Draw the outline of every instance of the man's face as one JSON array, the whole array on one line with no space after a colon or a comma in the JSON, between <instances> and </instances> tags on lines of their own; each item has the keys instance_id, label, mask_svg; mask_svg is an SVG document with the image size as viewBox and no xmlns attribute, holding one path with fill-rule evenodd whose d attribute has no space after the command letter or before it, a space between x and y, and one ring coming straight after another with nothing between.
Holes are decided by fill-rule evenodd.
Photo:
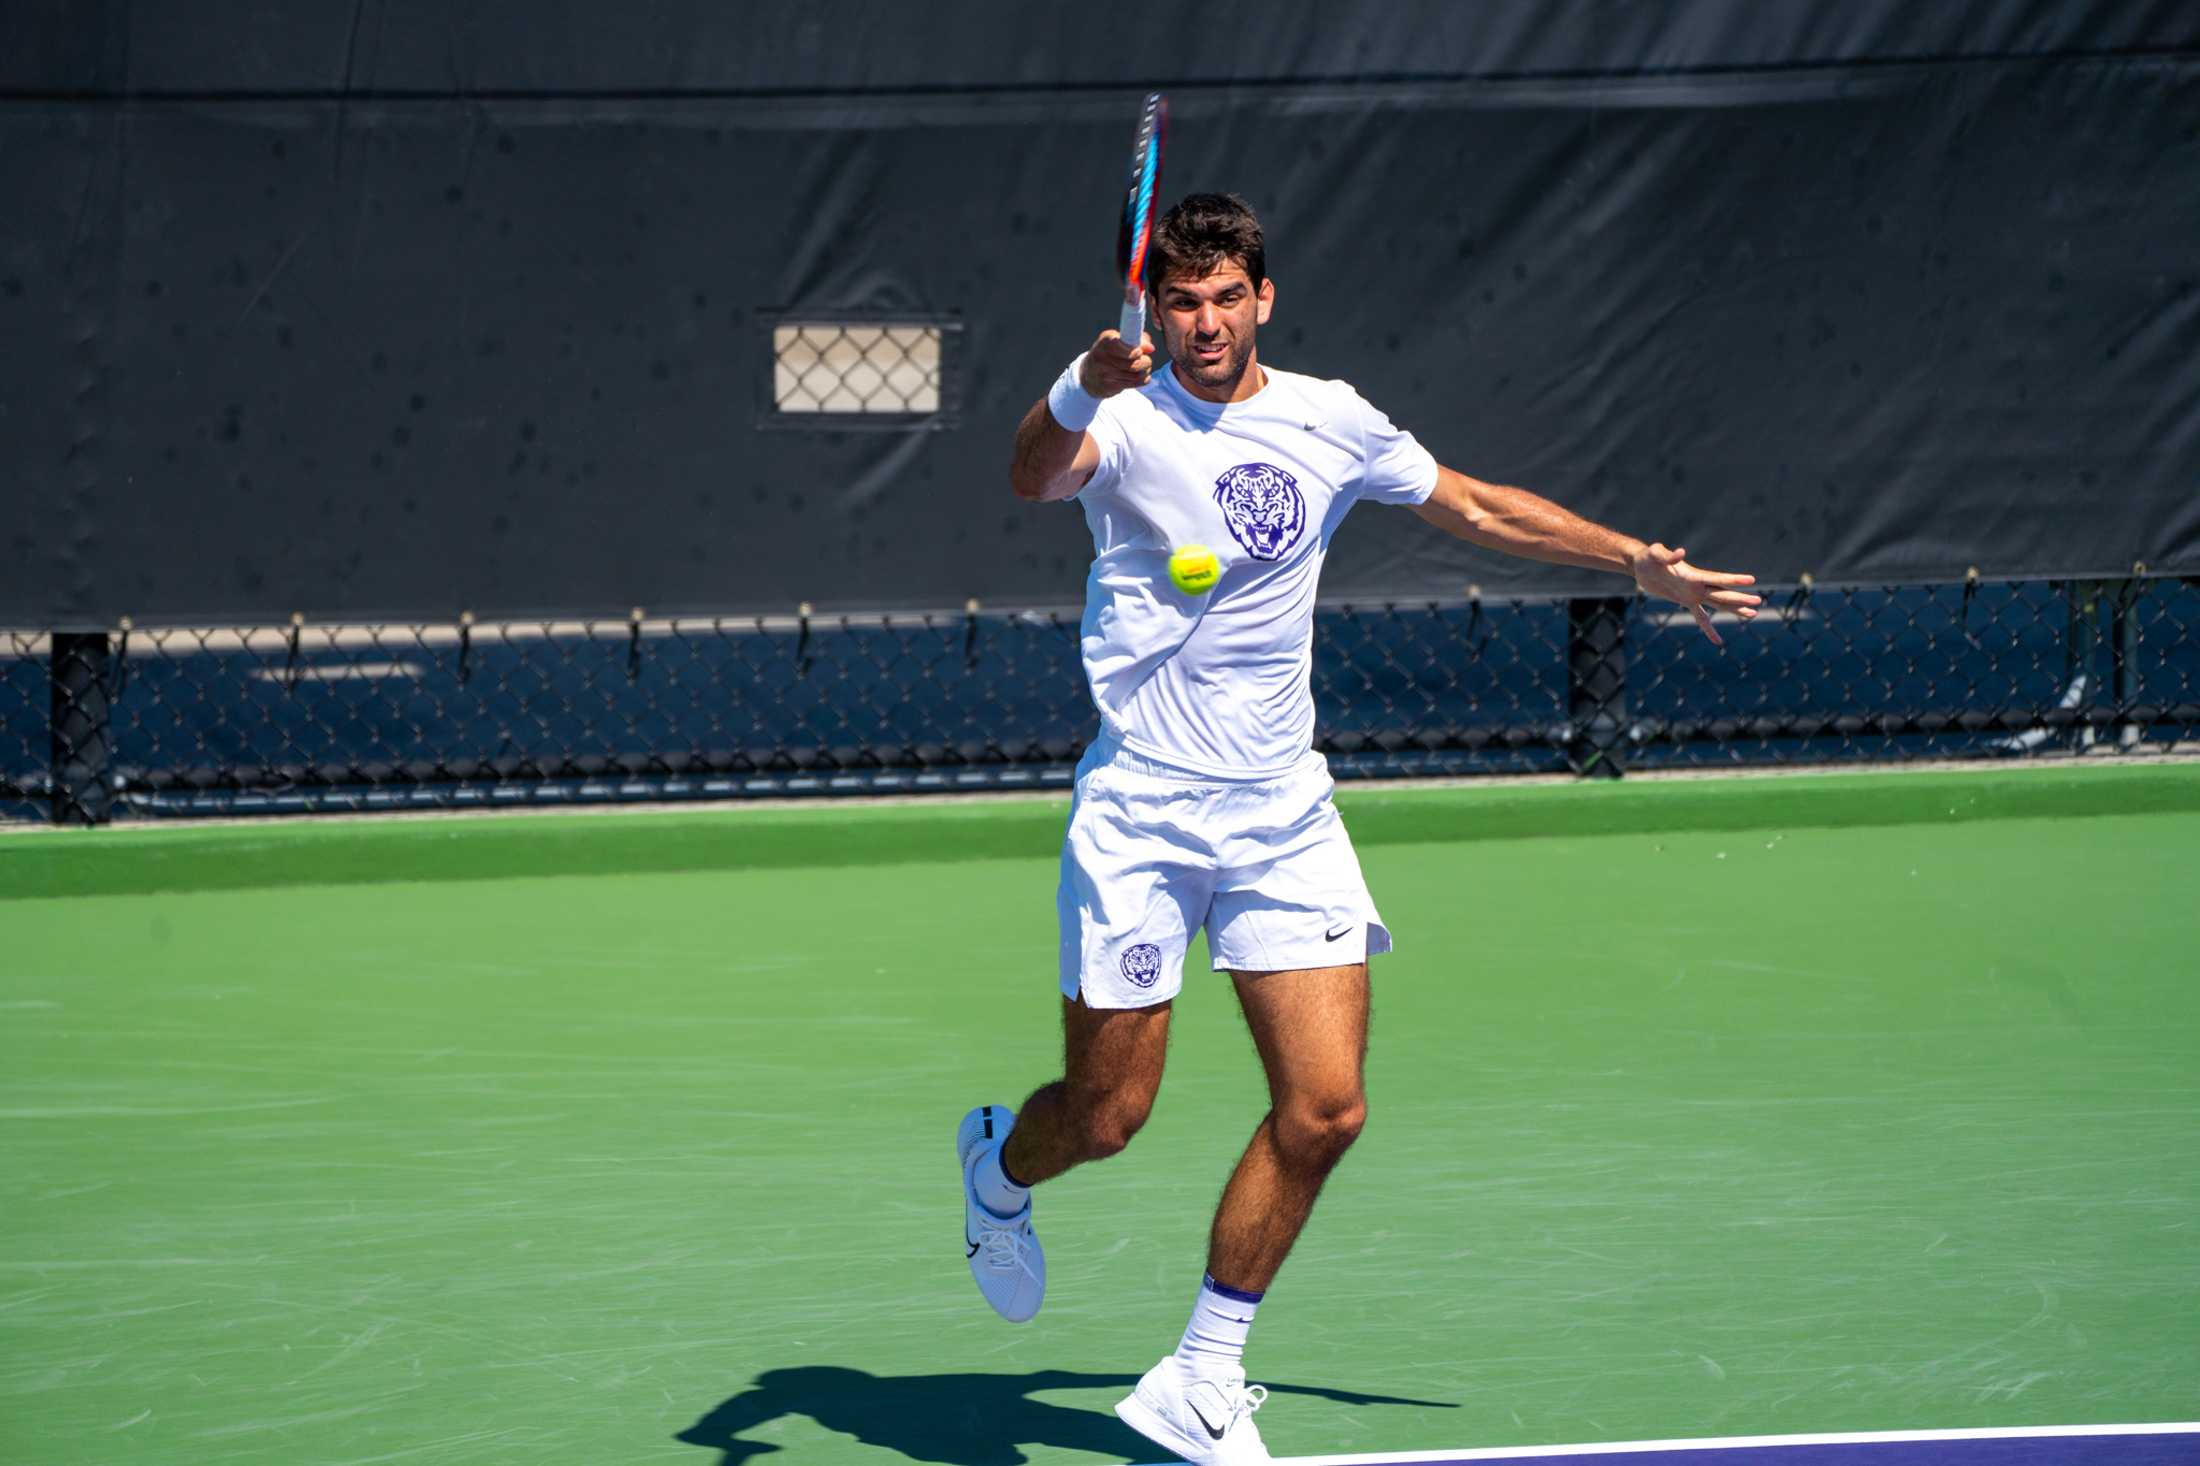
<instances>
[{"instance_id":1,"label":"man's face","mask_svg":"<svg viewBox=\"0 0 2200 1466\"><path fill-rule=\"evenodd\" d=\"M1268 320L1274 299L1274 282L1265 279L1256 291L1242 263L1226 258L1210 275L1197 279L1170 276L1158 292L1164 349L1185 385L1199 395L1226 401L1253 359L1256 329Z\"/></svg>"}]
</instances>

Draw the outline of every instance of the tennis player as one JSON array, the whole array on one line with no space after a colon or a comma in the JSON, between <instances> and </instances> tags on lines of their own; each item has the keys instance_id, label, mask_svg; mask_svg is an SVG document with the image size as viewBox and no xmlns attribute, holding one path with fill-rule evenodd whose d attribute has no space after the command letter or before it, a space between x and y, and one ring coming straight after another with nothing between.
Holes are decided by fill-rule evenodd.
<instances>
[{"instance_id":1,"label":"tennis player","mask_svg":"<svg viewBox=\"0 0 2200 1466\"><path fill-rule=\"evenodd\" d=\"M1259 220L1238 197L1200 194L1178 202L1157 228L1149 277L1169 364L1156 370L1151 344L1104 331L1021 421L1010 471L1015 495L1033 501L1079 500L1095 541L1080 648L1102 728L1078 768L1057 893L1066 1072L1011 1109L980 1105L958 1127L969 1265L985 1298L1008 1320L1028 1320L1042 1303L1046 1265L1032 1225L1032 1187L1123 1149L1148 1117L1161 1081L1171 1009L1191 936L1204 926L1215 970L1229 972L1265 1070L1272 1101L1222 1193L1190 1321L1176 1350L1146 1373L1116 1412L1150 1439L1194 1463L1269 1461L1252 1418L1266 1392L1247 1384L1241 1357L1258 1308L1330 1172L1363 1128L1369 958L1392 945L1335 808L1325 759L1312 750L1311 638L1318 577L1331 538L1355 502L1404 505L1442 531L1510 554L1629 575L1643 592L1686 606L1714 642L1713 610L1754 616L1753 576L1700 571L1675 550L1599 527L1525 490L1486 483L1445 467L1345 383L1266 367L1255 345L1276 304ZM1165 568L1175 546L1213 546L1224 570L1205 596L1176 590Z\"/></svg>"}]
</instances>

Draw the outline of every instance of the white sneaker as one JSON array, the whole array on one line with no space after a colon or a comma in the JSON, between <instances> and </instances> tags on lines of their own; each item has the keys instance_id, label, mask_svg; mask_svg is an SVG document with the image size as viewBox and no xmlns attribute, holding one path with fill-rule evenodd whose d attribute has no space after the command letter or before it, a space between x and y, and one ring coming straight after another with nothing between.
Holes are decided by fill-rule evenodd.
<instances>
[{"instance_id":1,"label":"white sneaker","mask_svg":"<svg viewBox=\"0 0 2200 1466\"><path fill-rule=\"evenodd\" d=\"M1172 1354L1146 1373L1132 1393L1114 1406L1118 1416L1144 1436L1197 1466L1255 1466L1272 1460L1251 1417L1268 1397L1264 1387L1246 1384L1242 1373L1217 1379L1191 1372Z\"/></svg>"},{"instance_id":2,"label":"white sneaker","mask_svg":"<svg viewBox=\"0 0 2200 1466\"><path fill-rule=\"evenodd\" d=\"M1004 1218L990 1211L979 1200L973 1184L974 1163L986 1151L1004 1140L1014 1125L1014 1113L1003 1106L983 1105L968 1113L957 1129L956 1149L962 1168L966 1215L966 1248L970 1270L986 1300L1001 1316L1013 1322L1027 1321L1039 1310L1045 1290L1045 1257L1031 1226L1032 1206L1029 1200L1016 1215Z\"/></svg>"}]
</instances>

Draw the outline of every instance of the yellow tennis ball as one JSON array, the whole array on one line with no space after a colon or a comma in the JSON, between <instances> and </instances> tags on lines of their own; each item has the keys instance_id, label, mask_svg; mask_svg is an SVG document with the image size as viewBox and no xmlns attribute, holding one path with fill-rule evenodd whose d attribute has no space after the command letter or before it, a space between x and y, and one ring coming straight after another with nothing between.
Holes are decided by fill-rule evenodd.
<instances>
[{"instance_id":1,"label":"yellow tennis ball","mask_svg":"<svg viewBox=\"0 0 2200 1466\"><path fill-rule=\"evenodd\" d=\"M1203 595L1214 587L1221 573L1221 566L1215 553L1204 545L1188 544L1176 549L1171 555L1168 568L1171 580L1178 589L1189 594Z\"/></svg>"}]
</instances>

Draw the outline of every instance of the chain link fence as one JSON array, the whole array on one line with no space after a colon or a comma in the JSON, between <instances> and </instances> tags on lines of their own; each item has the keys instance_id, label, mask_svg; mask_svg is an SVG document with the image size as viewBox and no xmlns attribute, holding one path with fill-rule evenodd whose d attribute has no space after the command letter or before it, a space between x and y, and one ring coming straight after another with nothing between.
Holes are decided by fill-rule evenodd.
<instances>
[{"instance_id":1,"label":"chain link fence","mask_svg":"<svg viewBox=\"0 0 2200 1466\"><path fill-rule=\"evenodd\" d=\"M943 330L938 324L872 324L788 321L773 326L773 408L778 414L883 415L896 418L929 416L942 411Z\"/></svg>"},{"instance_id":2,"label":"chain link fence","mask_svg":"<svg viewBox=\"0 0 2200 1466\"><path fill-rule=\"evenodd\" d=\"M117 630L106 634L0 633L0 819L76 823L167 816L1064 787L1096 722L1081 678L1075 614L983 612L958 614L457 624ZM1756 622L1723 624L1721 651L1677 608L1633 598L1329 606L1317 615L1314 674L1321 746L1339 779L1638 770L2200 750L2200 580L2144 578L1773 590Z\"/></svg>"}]
</instances>

